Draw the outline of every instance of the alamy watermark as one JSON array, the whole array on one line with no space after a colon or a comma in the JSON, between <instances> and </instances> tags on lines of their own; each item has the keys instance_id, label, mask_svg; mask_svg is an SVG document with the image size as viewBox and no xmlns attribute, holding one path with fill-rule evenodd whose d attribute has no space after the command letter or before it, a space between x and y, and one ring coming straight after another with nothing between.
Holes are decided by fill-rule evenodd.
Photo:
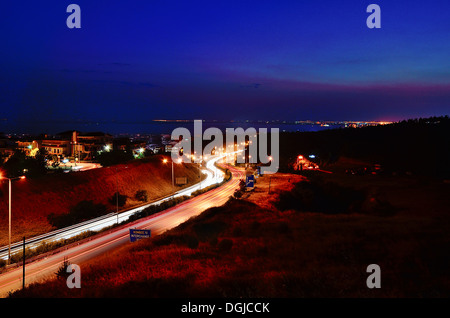
<instances>
[{"instance_id":1,"label":"alamy watermark","mask_svg":"<svg viewBox=\"0 0 450 318\"><path fill-rule=\"evenodd\" d=\"M366 282L366 286L371 289L376 288L381 288L381 269L379 265L377 264L371 264L367 266L366 272L371 274L367 277Z\"/></svg>"},{"instance_id":2,"label":"alamy watermark","mask_svg":"<svg viewBox=\"0 0 450 318\"><path fill-rule=\"evenodd\" d=\"M66 24L68 28L73 29L77 29L81 28L81 7L77 4L71 4L66 7L66 12L71 14L66 18ZM366 7L366 12L371 14L367 17L366 22L367 27L371 29L376 28L381 28L381 10L379 4L371 4Z\"/></svg>"},{"instance_id":3,"label":"alamy watermark","mask_svg":"<svg viewBox=\"0 0 450 318\"><path fill-rule=\"evenodd\" d=\"M375 4L371 4L367 7L366 12L368 13L372 13L367 17L366 22L367 27L371 29L376 28L381 28L381 9L379 5Z\"/></svg>"},{"instance_id":4,"label":"alamy watermark","mask_svg":"<svg viewBox=\"0 0 450 318\"><path fill-rule=\"evenodd\" d=\"M69 264L66 269L66 273L71 274L67 276L66 283L66 284L68 288L72 289L73 288L81 288L81 271L80 267L76 264Z\"/></svg>"},{"instance_id":5,"label":"alamy watermark","mask_svg":"<svg viewBox=\"0 0 450 318\"><path fill-rule=\"evenodd\" d=\"M252 127L246 129L240 128L226 128L224 136L222 131L218 128L213 127L207 128L203 133L202 124L202 120L195 120L193 138L190 131L187 128L181 127L174 129L171 135L172 140L178 141L171 151L172 160L177 162L181 161L187 163L200 163L205 157L211 155L216 149L222 149L222 153L228 154L224 157L227 163L249 163L254 164L259 163L266 165L261 167L261 174L272 174L277 172L279 167L279 128L270 128L270 134L266 128L259 128L259 131ZM203 149L203 141L210 141ZM270 135L270 156L269 153L269 143L267 143ZM248 149L248 156L245 155ZM184 150L180 154L180 149Z\"/></svg>"}]
</instances>

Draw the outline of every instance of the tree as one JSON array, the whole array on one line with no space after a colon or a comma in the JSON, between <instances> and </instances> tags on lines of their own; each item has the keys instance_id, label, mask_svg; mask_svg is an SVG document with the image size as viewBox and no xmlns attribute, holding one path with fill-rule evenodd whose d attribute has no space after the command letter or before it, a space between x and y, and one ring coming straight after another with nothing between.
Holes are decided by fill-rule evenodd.
<instances>
[{"instance_id":1,"label":"tree","mask_svg":"<svg viewBox=\"0 0 450 318\"><path fill-rule=\"evenodd\" d=\"M233 195L234 197L234 198L238 199L242 197L243 194L246 190L246 184L244 180L242 178L239 183L239 189L236 189Z\"/></svg>"},{"instance_id":2,"label":"tree","mask_svg":"<svg viewBox=\"0 0 450 318\"><path fill-rule=\"evenodd\" d=\"M134 159L134 158L131 151L113 150L109 151L104 151L99 154L96 158L100 164L104 167L118 164L125 163L129 161Z\"/></svg>"},{"instance_id":3,"label":"tree","mask_svg":"<svg viewBox=\"0 0 450 318\"><path fill-rule=\"evenodd\" d=\"M47 153L45 149L40 149L42 150L37 151L34 157L27 156L25 152L21 150L16 150L12 156L3 164L3 170L5 170L8 177L16 177L24 175L26 173L28 177L36 177L41 176L46 174L47 170L47 166L46 162L47 158Z\"/></svg>"},{"instance_id":4,"label":"tree","mask_svg":"<svg viewBox=\"0 0 450 318\"><path fill-rule=\"evenodd\" d=\"M59 279L61 279L66 280L69 275L69 273L67 273L67 269L70 264L71 264L65 256L63 262L55 273L56 277Z\"/></svg>"}]
</instances>

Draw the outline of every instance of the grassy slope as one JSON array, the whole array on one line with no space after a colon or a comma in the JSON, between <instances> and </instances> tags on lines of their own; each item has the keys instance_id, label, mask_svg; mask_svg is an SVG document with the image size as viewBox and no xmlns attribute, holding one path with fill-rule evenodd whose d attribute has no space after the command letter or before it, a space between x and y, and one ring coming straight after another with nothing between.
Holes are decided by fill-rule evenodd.
<instances>
[{"instance_id":1,"label":"grassy slope","mask_svg":"<svg viewBox=\"0 0 450 318\"><path fill-rule=\"evenodd\" d=\"M49 175L39 179L29 179L15 181L12 186L12 203L12 241L20 240L24 236L29 237L43 233L52 229L51 225L47 221L47 214L52 213L59 214L68 212L70 207L83 200L92 200L96 203L102 203L108 206L108 211L115 211L115 206L111 205L108 201L116 191L116 175L119 192L130 197L125 208L140 203L134 199L135 192L142 189L148 191L149 200L158 198L170 193L172 189L171 178L171 165L162 163L162 156L154 156L145 160L137 160L127 164L75 173ZM0 237L0 246L6 245L8 241L8 183L2 183L0 190ZM186 176L191 184L198 181L198 169L193 165L175 165L174 170L176 176Z\"/></svg>"},{"instance_id":2,"label":"grassy slope","mask_svg":"<svg viewBox=\"0 0 450 318\"><path fill-rule=\"evenodd\" d=\"M302 177L285 174L279 174L271 179L271 194L267 195L268 177L258 179L256 191L244 200L232 201L222 207L210 209L198 217L160 236L130 244L82 266L82 289L67 289L64 281L50 281L43 285L34 285L20 296L63 297L309 297L450 297L450 288L448 251L450 246L448 208L449 198L443 196L448 187L431 183L425 184L414 179L380 177L374 181L372 176L343 176L340 182L362 188L368 184L380 191L389 185L390 202L400 210L393 216L385 217L358 214L330 215L319 213L303 213L291 210L282 212L275 209L273 204L280 191L292 188L292 183ZM382 289L368 289L366 285L366 266L373 263L380 265L382 272ZM405 188L416 194L405 201ZM227 249L227 240L232 242L231 249Z\"/></svg>"}]
</instances>

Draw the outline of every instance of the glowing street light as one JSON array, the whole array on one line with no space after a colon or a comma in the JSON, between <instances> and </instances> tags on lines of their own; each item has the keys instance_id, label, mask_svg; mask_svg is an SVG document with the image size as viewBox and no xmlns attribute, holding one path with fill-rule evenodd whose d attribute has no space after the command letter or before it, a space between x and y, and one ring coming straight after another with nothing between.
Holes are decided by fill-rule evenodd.
<instances>
[{"instance_id":1,"label":"glowing street light","mask_svg":"<svg viewBox=\"0 0 450 318\"><path fill-rule=\"evenodd\" d=\"M11 184L12 180L21 179L25 179L25 176L22 176L13 178L3 177L0 173L0 179L8 179L9 181L9 235L8 254L8 264L10 263L11 255L11 206L12 208L11 197L12 192L11 189Z\"/></svg>"},{"instance_id":2,"label":"glowing street light","mask_svg":"<svg viewBox=\"0 0 450 318\"><path fill-rule=\"evenodd\" d=\"M173 195L175 191L174 190L174 168L173 164L174 162L175 161L171 160L171 166L172 170L171 168L172 180L172 189ZM165 158L163 159L163 163L167 163L169 159ZM181 164L182 160L180 157L177 161L177 163Z\"/></svg>"}]
</instances>

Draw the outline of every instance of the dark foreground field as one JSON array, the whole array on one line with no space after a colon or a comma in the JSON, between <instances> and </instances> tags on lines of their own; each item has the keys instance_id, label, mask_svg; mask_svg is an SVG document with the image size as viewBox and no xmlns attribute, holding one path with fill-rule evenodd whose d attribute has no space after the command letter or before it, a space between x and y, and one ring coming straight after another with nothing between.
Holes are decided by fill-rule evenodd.
<instances>
[{"instance_id":1,"label":"dark foreground field","mask_svg":"<svg viewBox=\"0 0 450 318\"><path fill-rule=\"evenodd\" d=\"M448 213L449 185L410 178L398 178L378 176L344 176L340 178L330 174L325 178L308 178L310 185L303 182L307 178L296 175L278 174L271 178L271 191L268 195L269 177L259 178L254 193L244 195L242 200L231 200L224 206L210 209L199 216L162 235L128 244L113 252L81 266L81 289L68 289L64 278L30 286L24 291L17 292L13 297L251 297L287 298L301 297L450 297L450 260L448 252L450 247L450 225ZM368 264L378 264L381 269L381 289L369 289L366 285ZM340 209L323 212L304 211L306 206L313 211L321 202L312 198L335 200L336 192L345 200L338 201Z\"/></svg>"}]
</instances>

